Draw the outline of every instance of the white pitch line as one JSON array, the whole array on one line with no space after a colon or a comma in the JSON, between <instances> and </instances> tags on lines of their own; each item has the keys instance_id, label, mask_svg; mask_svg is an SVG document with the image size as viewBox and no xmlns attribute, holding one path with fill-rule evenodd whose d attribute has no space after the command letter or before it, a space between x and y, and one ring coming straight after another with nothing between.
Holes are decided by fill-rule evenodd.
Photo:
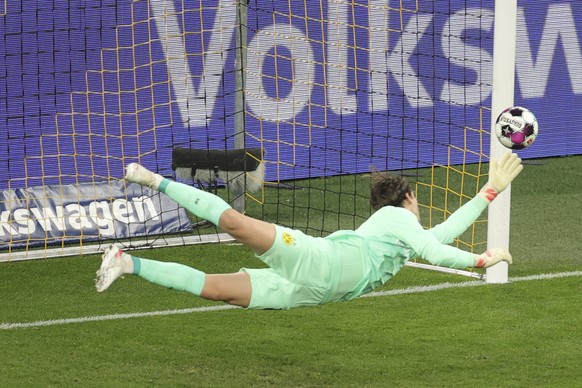
<instances>
[{"instance_id":1,"label":"white pitch line","mask_svg":"<svg viewBox=\"0 0 582 388\"><path fill-rule=\"evenodd\" d=\"M487 285L489 285L482 281L465 281L467 282L450 283L450 282L426 286L418 286L402 289L388 290L388 291L372 292L361 297L370 297L383 296L407 294L428 292L452 288L469 287ZM549 274L532 275L521 277L513 277L509 279L510 283L525 281L542 280L560 278L569 277L582 276L582 271L575 271L571 272L564 272Z\"/></svg>"},{"instance_id":2,"label":"white pitch line","mask_svg":"<svg viewBox=\"0 0 582 388\"><path fill-rule=\"evenodd\" d=\"M200 312L224 310L240 308L241 307L230 305L216 305L214 306L168 310L148 312L134 313L117 314L97 316L92 316L76 318L39 321L20 323L4 323L0 324L0 330L10 330L15 329L37 327L61 325L73 323L79 323L114 320L134 318L156 316L164 316L186 314Z\"/></svg>"},{"instance_id":3,"label":"white pitch line","mask_svg":"<svg viewBox=\"0 0 582 388\"><path fill-rule=\"evenodd\" d=\"M511 277L510 282L528 281L535 280L540 280L560 278L582 276L582 271L573 271L571 272L562 272L550 274L544 274L534 275L519 277Z\"/></svg>"},{"instance_id":4,"label":"white pitch line","mask_svg":"<svg viewBox=\"0 0 582 388\"><path fill-rule=\"evenodd\" d=\"M202 312L227 310L240 308L240 307L229 305L216 305L212 306L147 312L118 314L82 317L78 318L62 319L17 323L0 323L0 330L10 330L26 328L50 326L62 325L74 323L78 323L102 321L157 316L167 316ZM429 292L453 288L470 287L488 285L487 283L480 281L469 281L454 283L450 282L426 286L418 286L378 292L373 292L362 296L363 298L396 295L420 293ZM582 276L582 271L574 271L572 272L562 272L551 274L544 274L510 278L510 282L516 282L553 279L560 278Z\"/></svg>"},{"instance_id":5,"label":"white pitch line","mask_svg":"<svg viewBox=\"0 0 582 388\"><path fill-rule=\"evenodd\" d=\"M470 287L486 285L486 283L481 281L467 281L465 282L460 282L450 283L450 282L433 285L425 286L418 286L410 287L402 289L397 289L384 291L372 292L361 296L362 298L371 297L386 296L408 294L421 293L453 288Z\"/></svg>"}]
</instances>

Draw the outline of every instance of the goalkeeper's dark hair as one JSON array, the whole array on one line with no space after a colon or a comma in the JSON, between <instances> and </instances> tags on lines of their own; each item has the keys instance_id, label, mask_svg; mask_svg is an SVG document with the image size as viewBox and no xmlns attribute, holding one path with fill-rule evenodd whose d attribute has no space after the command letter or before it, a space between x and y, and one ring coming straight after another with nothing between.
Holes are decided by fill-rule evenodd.
<instances>
[{"instance_id":1,"label":"goalkeeper's dark hair","mask_svg":"<svg viewBox=\"0 0 582 388\"><path fill-rule=\"evenodd\" d=\"M371 183L370 204L373 209L377 210L385 206L389 206L402 207L402 205L407 193L411 193L413 192L411 184L400 176L374 171L372 174Z\"/></svg>"}]
</instances>

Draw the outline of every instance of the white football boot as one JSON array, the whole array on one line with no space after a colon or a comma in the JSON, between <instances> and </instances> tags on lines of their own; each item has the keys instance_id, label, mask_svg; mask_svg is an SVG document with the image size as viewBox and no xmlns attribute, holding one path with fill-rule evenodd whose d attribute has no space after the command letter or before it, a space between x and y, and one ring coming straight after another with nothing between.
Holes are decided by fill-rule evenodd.
<instances>
[{"instance_id":1,"label":"white football boot","mask_svg":"<svg viewBox=\"0 0 582 388\"><path fill-rule=\"evenodd\" d=\"M126 166L126 170L125 179L131 182L135 183L152 188L157 190L163 178L162 176L151 171L137 163L132 163Z\"/></svg>"},{"instance_id":2,"label":"white football boot","mask_svg":"<svg viewBox=\"0 0 582 388\"><path fill-rule=\"evenodd\" d=\"M102 256L102 264L97 272L97 276L95 280L95 284L97 292L103 292L117 279L125 274L129 273L128 263L132 260L130 255L123 252L119 247L112 245L106 248Z\"/></svg>"}]
</instances>

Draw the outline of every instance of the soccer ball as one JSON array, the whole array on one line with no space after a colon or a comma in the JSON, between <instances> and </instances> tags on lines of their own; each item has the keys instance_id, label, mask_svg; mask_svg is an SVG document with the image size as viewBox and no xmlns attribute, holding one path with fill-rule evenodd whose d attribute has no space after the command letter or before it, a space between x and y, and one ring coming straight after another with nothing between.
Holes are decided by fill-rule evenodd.
<instances>
[{"instance_id":1,"label":"soccer ball","mask_svg":"<svg viewBox=\"0 0 582 388\"><path fill-rule=\"evenodd\" d=\"M522 149L531 145L537 137L538 131L538 123L534 114L529 110L523 107L515 106L504 110L498 117L495 124L495 133L501 144L510 149Z\"/></svg>"}]
</instances>

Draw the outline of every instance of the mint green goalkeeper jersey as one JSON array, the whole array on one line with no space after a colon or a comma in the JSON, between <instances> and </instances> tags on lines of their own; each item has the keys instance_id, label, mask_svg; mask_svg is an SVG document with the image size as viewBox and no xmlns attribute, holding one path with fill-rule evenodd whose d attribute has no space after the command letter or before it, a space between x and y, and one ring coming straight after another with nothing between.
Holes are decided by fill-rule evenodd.
<instances>
[{"instance_id":1,"label":"mint green goalkeeper jersey","mask_svg":"<svg viewBox=\"0 0 582 388\"><path fill-rule=\"evenodd\" d=\"M335 291L328 294L326 301L349 300L371 291L391 279L411 258L418 257L428 260L432 264L454 268L465 268L474 266L474 254L449 245L475 222L487 206L486 200L478 195L452 214L447 220L431 229L424 229L411 211L400 207L386 206L378 210L355 231L344 230L338 231L326 237L338 244L338 255L342 255L341 245L350 246L359 245L361 250L363 276L350 285L349 273L337 273L331 278L338 279L332 287ZM344 252L351 252L348 248Z\"/></svg>"}]
</instances>

